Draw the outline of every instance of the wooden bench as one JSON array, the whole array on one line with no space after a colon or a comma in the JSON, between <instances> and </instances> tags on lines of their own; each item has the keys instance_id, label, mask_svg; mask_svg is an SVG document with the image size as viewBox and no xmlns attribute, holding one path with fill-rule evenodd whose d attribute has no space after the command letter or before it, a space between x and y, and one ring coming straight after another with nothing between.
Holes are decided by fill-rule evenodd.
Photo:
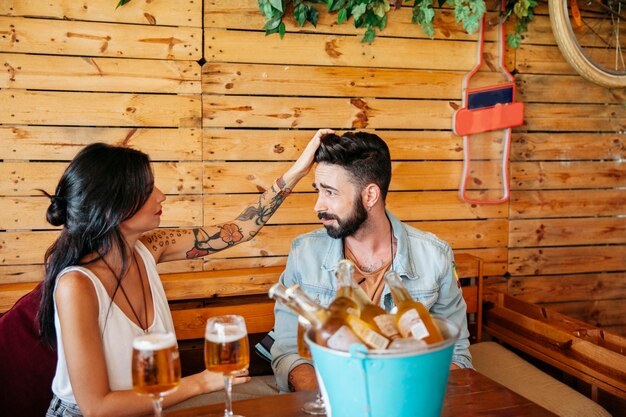
<instances>
[{"instance_id":1,"label":"wooden bench","mask_svg":"<svg viewBox=\"0 0 626 417\"><path fill-rule=\"evenodd\" d=\"M591 397L596 401L599 388L626 401L626 339L557 312L548 308L525 302L502 293L496 293L485 312L486 332L504 342L591 385Z\"/></svg>"}]
</instances>

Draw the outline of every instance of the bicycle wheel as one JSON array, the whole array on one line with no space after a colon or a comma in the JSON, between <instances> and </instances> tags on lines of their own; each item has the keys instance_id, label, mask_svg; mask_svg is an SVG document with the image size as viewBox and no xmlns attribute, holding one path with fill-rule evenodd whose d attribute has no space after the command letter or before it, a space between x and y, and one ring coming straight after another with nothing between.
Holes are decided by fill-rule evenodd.
<instances>
[{"instance_id":1,"label":"bicycle wheel","mask_svg":"<svg viewBox=\"0 0 626 417\"><path fill-rule=\"evenodd\" d=\"M626 0L549 0L549 12L553 32L560 50L566 60L580 75L592 82L607 87L626 87Z\"/></svg>"}]
</instances>

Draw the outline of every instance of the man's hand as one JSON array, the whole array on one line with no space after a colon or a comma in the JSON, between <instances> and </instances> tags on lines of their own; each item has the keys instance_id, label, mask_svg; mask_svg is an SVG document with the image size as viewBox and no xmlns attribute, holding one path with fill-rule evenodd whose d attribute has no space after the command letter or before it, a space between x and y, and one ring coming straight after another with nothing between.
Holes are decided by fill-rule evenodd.
<instances>
[{"instance_id":1,"label":"man's hand","mask_svg":"<svg viewBox=\"0 0 626 417\"><path fill-rule=\"evenodd\" d=\"M296 367L289 373L288 380L291 391L317 390L318 388L315 372L313 366L307 364L303 364Z\"/></svg>"},{"instance_id":2,"label":"man's hand","mask_svg":"<svg viewBox=\"0 0 626 417\"><path fill-rule=\"evenodd\" d=\"M296 161L283 176L287 188L293 188L297 182L307 174L313 165L315 153L320 145L321 138L327 134L334 133L334 131L330 129L319 129L309 142L300 156Z\"/></svg>"}]
</instances>

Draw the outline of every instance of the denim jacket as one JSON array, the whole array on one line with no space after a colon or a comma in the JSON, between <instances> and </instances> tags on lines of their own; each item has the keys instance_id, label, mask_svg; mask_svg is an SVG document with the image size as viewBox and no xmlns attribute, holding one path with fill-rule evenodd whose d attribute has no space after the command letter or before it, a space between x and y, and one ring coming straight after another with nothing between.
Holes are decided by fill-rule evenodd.
<instances>
[{"instance_id":1,"label":"denim jacket","mask_svg":"<svg viewBox=\"0 0 626 417\"><path fill-rule=\"evenodd\" d=\"M453 274L453 253L448 244L430 233L421 231L404 224L387 211L392 226L394 235L397 240L397 248L393 263L393 269L400 274L404 285L413 297L421 302L434 315L449 319L461 329L459 338L455 345L452 362L463 368L472 367L466 315L466 306L461 291ZM342 240L329 237L325 229L319 229L294 239L285 269L280 278L280 282L287 287L297 284L318 303L323 306L328 306L336 295L336 281L334 274L337 264L343 257ZM288 391L288 376L291 370L299 365L311 362L300 357L297 353L297 315L277 301L275 308L275 341L271 349L273 370L276 377L278 387L283 391ZM389 288L386 284L381 297L380 306L389 312L395 307Z\"/></svg>"}]
</instances>

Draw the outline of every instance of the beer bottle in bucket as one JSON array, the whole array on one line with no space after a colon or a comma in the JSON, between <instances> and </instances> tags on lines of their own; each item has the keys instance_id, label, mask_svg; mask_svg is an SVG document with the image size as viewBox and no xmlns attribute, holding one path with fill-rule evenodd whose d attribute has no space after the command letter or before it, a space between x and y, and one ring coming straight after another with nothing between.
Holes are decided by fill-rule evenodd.
<instances>
[{"instance_id":1,"label":"beer bottle in bucket","mask_svg":"<svg viewBox=\"0 0 626 417\"><path fill-rule=\"evenodd\" d=\"M395 324L395 318L379 306L373 303L369 297L361 287L357 285L353 278L353 274L355 269L352 261L345 259L339 262L336 275L338 288L337 291L337 299L341 296L348 297L357 303L360 314L360 318L372 328L376 332L384 336L388 339L393 340L399 337L399 333ZM330 306L331 309L336 300Z\"/></svg>"},{"instance_id":2,"label":"beer bottle in bucket","mask_svg":"<svg viewBox=\"0 0 626 417\"><path fill-rule=\"evenodd\" d=\"M425 342L429 344L436 343L444 340L444 339L439 329L433 321L426 307L420 302L413 299L403 284L399 274L394 271L388 271L384 276L390 290L395 303L397 305L396 322L397 327L402 337L407 338L411 337Z\"/></svg>"},{"instance_id":3,"label":"beer bottle in bucket","mask_svg":"<svg viewBox=\"0 0 626 417\"><path fill-rule=\"evenodd\" d=\"M351 261L344 259L338 263L336 273L335 272L337 289L335 298L329 306L329 309L336 310L359 317L361 313L359 305L356 300L354 292L353 281L352 274L353 276L354 266Z\"/></svg>"},{"instance_id":4,"label":"beer bottle in bucket","mask_svg":"<svg viewBox=\"0 0 626 417\"><path fill-rule=\"evenodd\" d=\"M370 347L377 349L383 349L388 346L389 340L374 331L365 323L357 317L339 309L328 309L324 308L311 299L297 284L287 288L278 283L270 288L269 297L278 300L311 323L314 333L314 341L320 345L337 350L347 351L353 343L363 343Z\"/></svg>"},{"instance_id":5,"label":"beer bottle in bucket","mask_svg":"<svg viewBox=\"0 0 626 417\"><path fill-rule=\"evenodd\" d=\"M309 322L314 330L314 338L315 342L322 346L337 350L347 351L352 343L360 343L360 341L345 321L337 314L332 314L327 310L320 306L301 290L297 285L287 288L278 282L272 286L269 291L269 297L278 301L302 317Z\"/></svg>"}]
</instances>

